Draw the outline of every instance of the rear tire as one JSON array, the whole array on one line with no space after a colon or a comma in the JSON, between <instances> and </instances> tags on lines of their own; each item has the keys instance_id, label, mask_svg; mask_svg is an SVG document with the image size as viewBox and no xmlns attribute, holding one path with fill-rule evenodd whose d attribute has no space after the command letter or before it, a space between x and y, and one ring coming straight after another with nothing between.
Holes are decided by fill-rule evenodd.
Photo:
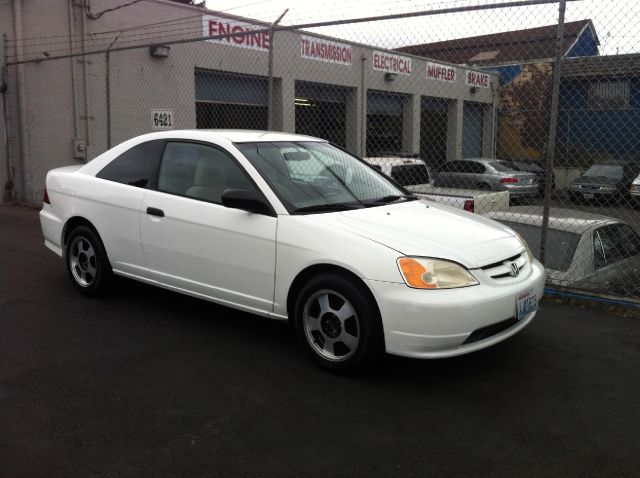
<instances>
[{"instance_id":1,"label":"rear tire","mask_svg":"<svg viewBox=\"0 0 640 478\"><path fill-rule=\"evenodd\" d=\"M301 345L312 359L324 368L338 373L349 374L363 371L373 366L382 356L384 352L383 326L377 306L363 285L356 283L351 279L338 274L322 274L311 279L301 290L296 301L293 316L293 324L296 335Z\"/></svg>"},{"instance_id":2,"label":"rear tire","mask_svg":"<svg viewBox=\"0 0 640 478\"><path fill-rule=\"evenodd\" d=\"M70 279L77 290L86 296L100 296L106 292L111 282L113 273L102 243L97 233L92 229L86 226L78 226L71 231L67 243L65 260Z\"/></svg>"}]
</instances>

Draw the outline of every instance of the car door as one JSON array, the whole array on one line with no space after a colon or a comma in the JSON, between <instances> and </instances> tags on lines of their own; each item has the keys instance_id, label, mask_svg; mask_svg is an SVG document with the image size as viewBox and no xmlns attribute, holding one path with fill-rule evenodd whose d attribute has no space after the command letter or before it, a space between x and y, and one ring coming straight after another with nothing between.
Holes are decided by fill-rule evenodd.
<instances>
[{"instance_id":1,"label":"car door","mask_svg":"<svg viewBox=\"0 0 640 478\"><path fill-rule=\"evenodd\" d=\"M222 303L236 306L256 312L267 312L272 309L274 285L277 217L221 206L221 195L227 189L242 189L257 190L257 186L229 152L215 145L175 140L169 140L166 144L159 167L156 190L149 191L144 197L140 218L142 243L150 272L154 280L173 287L212 298Z\"/></svg>"}]
</instances>

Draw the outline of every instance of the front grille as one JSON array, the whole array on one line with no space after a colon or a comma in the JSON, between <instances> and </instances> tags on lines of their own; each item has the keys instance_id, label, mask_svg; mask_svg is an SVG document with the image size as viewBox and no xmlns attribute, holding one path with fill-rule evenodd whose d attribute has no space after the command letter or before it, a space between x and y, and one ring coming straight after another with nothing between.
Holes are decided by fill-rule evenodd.
<instances>
[{"instance_id":1,"label":"front grille","mask_svg":"<svg viewBox=\"0 0 640 478\"><path fill-rule=\"evenodd\" d=\"M515 318L511 318L488 326L483 327L472 332L469 336L463 343L463 345L468 344L479 341L497 334L517 324L518 320Z\"/></svg>"},{"instance_id":2,"label":"front grille","mask_svg":"<svg viewBox=\"0 0 640 478\"><path fill-rule=\"evenodd\" d=\"M512 275L511 263L515 263L521 272L526 267L527 263L526 255L522 253L485 266L481 268L487 275L493 279L502 279L510 277L517 277Z\"/></svg>"}]
</instances>

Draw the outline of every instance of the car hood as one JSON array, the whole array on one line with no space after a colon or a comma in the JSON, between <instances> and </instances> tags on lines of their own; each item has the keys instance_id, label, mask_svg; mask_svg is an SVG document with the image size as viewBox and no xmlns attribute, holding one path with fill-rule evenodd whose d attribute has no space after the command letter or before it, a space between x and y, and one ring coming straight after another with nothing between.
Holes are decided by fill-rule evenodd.
<instances>
[{"instance_id":1,"label":"car hood","mask_svg":"<svg viewBox=\"0 0 640 478\"><path fill-rule=\"evenodd\" d=\"M514 232L505 226L487 218L424 200L420 200L377 207L325 214L317 214L305 216L311 220L320 222L329 228L338 228L379 243L395 250L404 255L433 257L451 260L462 264L468 268L478 268L510 257L522 251L523 245Z\"/></svg>"}]
</instances>

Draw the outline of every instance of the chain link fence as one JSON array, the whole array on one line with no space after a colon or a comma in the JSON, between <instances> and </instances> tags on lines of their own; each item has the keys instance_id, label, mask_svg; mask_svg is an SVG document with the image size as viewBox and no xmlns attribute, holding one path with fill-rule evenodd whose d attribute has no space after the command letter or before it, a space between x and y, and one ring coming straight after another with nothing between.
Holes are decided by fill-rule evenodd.
<instances>
[{"instance_id":1,"label":"chain link fence","mask_svg":"<svg viewBox=\"0 0 640 478\"><path fill-rule=\"evenodd\" d=\"M64 36L8 39L4 118L7 134L8 169L12 198L40 202L46 173L50 168L86 162L126 139L155 130L198 128L271 129L322 137L360 157L416 194L501 221L520 233L547 268L549 284L622 297L640 299L640 220L637 207L640 191L640 32L636 26L640 7L633 1L533 1L525 2L444 2L417 9L402 2L389 2L378 17L310 22L305 16L286 15L279 25L201 10L194 15L128 28L126 13L116 12L123 28Z\"/></svg>"}]
</instances>

